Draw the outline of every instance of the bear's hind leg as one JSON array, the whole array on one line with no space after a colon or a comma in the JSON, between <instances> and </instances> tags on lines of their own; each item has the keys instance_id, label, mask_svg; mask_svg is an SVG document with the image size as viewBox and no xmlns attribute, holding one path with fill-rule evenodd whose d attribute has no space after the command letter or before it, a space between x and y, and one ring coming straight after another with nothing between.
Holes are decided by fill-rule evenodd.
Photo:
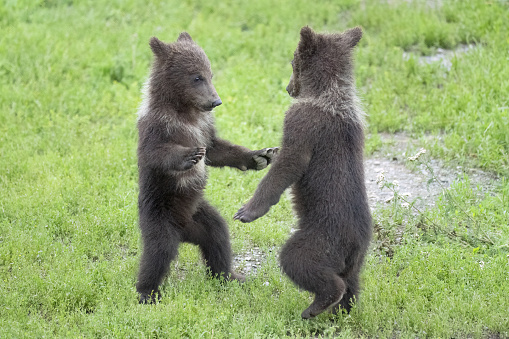
<instances>
[{"instance_id":1,"label":"bear's hind leg","mask_svg":"<svg viewBox=\"0 0 509 339\"><path fill-rule=\"evenodd\" d=\"M315 298L313 302L307 309L302 312L302 318L308 319L317 315L339 302L345 293L346 285L343 279L331 268L324 264L324 260L321 253L322 249L312 242L312 238L297 230L288 241L283 248L280 255L280 260L283 271L295 283L300 287L315 294Z\"/></svg>"},{"instance_id":2,"label":"bear's hind leg","mask_svg":"<svg viewBox=\"0 0 509 339\"><path fill-rule=\"evenodd\" d=\"M339 313L343 308L348 314L352 308L352 304L358 300L359 282L359 270L354 270L345 280L346 285L346 289L345 293L342 298L332 309L332 313L335 314Z\"/></svg>"},{"instance_id":3,"label":"bear's hind leg","mask_svg":"<svg viewBox=\"0 0 509 339\"><path fill-rule=\"evenodd\" d=\"M344 293L345 295L346 285L342 278L329 270L325 270L321 273L317 273L315 285L316 289L310 292L315 292L315 298L312 304L307 309L303 311L301 315L303 319L308 319L316 316L342 300Z\"/></svg>"},{"instance_id":4,"label":"bear's hind leg","mask_svg":"<svg viewBox=\"0 0 509 339\"><path fill-rule=\"evenodd\" d=\"M228 280L236 280L243 282L245 278L240 274L236 273L231 270L231 265L232 257L229 233L226 221L224 220L216 209L205 201L202 201L197 211L193 216L194 226L186 235L185 241L193 243L199 246L207 266L214 277L223 277Z\"/></svg>"},{"instance_id":5,"label":"bear's hind leg","mask_svg":"<svg viewBox=\"0 0 509 339\"><path fill-rule=\"evenodd\" d=\"M171 261L178 255L178 248L180 241L180 236L177 231L168 227L161 227L161 232L153 232L147 231L148 234L143 234L143 231L148 229L142 227L143 245L143 253L141 257L138 277L138 281L136 286L137 290L140 295L139 303L153 303L159 295L159 286L162 282L169 269ZM154 225L149 225L153 228Z\"/></svg>"}]
</instances>

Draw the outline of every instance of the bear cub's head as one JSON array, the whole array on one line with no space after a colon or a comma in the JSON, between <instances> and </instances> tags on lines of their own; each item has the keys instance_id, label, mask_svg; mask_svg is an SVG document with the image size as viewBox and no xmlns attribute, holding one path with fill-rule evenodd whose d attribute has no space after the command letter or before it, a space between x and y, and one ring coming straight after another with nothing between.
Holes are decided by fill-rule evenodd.
<instances>
[{"instance_id":1,"label":"bear cub's head","mask_svg":"<svg viewBox=\"0 0 509 339\"><path fill-rule=\"evenodd\" d=\"M152 37L149 44L154 55L154 60L150 80L150 93L153 100L159 100L161 105L170 105L174 108L180 111L186 111L194 109L200 111L211 111L213 108L222 104L222 102L215 89L212 83L212 74L210 62L204 51L195 43L187 32L182 32L179 36L176 42L167 44L161 41L157 37Z\"/></svg>"},{"instance_id":2,"label":"bear cub's head","mask_svg":"<svg viewBox=\"0 0 509 339\"><path fill-rule=\"evenodd\" d=\"M328 89L334 86L349 86L353 85L353 67L351 59L352 50L360 40L362 36L362 29L359 27L352 28L342 33L324 34L317 34L310 27L306 26L301 29L300 36L300 40L297 48L294 53L294 58L292 62L293 72L287 87L288 94L294 98L311 97L316 97Z\"/></svg>"}]
</instances>

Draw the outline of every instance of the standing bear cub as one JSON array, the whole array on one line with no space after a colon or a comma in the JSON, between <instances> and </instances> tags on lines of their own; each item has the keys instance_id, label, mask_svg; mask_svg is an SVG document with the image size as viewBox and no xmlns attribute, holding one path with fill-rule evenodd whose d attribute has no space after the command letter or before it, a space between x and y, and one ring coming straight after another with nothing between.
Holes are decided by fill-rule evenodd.
<instances>
[{"instance_id":1,"label":"standing bear cub","mask_svg":"<svg viewBox=\"0 0 509 339\"><path fill-rule=\"evenodd\" d=\"M299 220L298 229L281 249L280 258L282 270L300 287L315 294L314 302L301 314L303 318L314 317L330 307L335 314L343 307L348 313L358 296L360 270L370 241L372 224L365 187L363 161L364 132L363 115L356 93L353 74L352 51L362 37L362 30L357 27L340 34L316 34L308 27L303 27L300 33L301 37L293 59L293 73L286 91L297 100L286 112L283 129L282 147L271 168L259 184L253 197L233 217L243 222L250 222L266 214L272 205L277 204L284 190L292 185L293 203Z\"/></svg>"},{"instance_id":2,"label":"standing bear cub","mask_svg":"<svg viewBox=\"0 0 509 339\"><path fill-rule=\"evenodd\" d=\"M138 113L139 142L138 147L139 189L139 222L143 244L143 253L141 257L137 286L141 304L154 301L161 283L169 268L171 261L177 256L178 246L182 241L198 245L212 276L243 281L243 277L231 271L231 249L227 224L217 211L205 200L203 191L207 180L206 165L235 167L242 170L252 169L259 170L266 167L271 161L275 149L266 149L254 151L230 143L217 137L211 110L222 103L212 83L212 73L209 60L204 52L192 39L188 33L182 32L175 43L166 44L154 37L149 41L154 57L151 74L144 90L145 96Z\"/></svg>"}]
</instances>

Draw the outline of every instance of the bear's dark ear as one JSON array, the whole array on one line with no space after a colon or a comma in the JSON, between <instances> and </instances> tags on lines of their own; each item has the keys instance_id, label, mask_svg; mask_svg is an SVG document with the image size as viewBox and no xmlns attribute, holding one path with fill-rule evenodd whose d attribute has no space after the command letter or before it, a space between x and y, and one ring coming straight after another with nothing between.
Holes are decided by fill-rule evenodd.
<instances>
[{"instance_id":1,"label":"bear's dark ear","mask_svg":"<svg viewBox=\"0 0 509 339\"><path fill-rule=\"evenodd\" d=\"M310 56L313 55L316 50L316 35L310 27L306 26L301 28L300 35L301 37L299 42L298 49L300 55Z\"/></svg>"},{"instance_id":2,"label":"bear's dark ear","mask_svg":"<svg viewBox=\"0 0 509 339\"><path fill-rule=\"evenodd\" d=\"M151 37L149 44L153 53L157 56L160 57L164 57L168 55L170 51L170 47L166 44L155 37Z\"/></svg>"},{"instance_id":3,"label":"bear's dark ear","mask_svg":"<svg viewBox=\"0 0 509 339\"><path fill-rule=\"evenodd\" d=\"M192 42L193 41L190 35L186 32L182 32L182 34L181 32L177 40L178 41L188 41Z\"/></svg>"},{"instance_id":4,"label":"bear's dark ear","mask_svg":"<svg viewBox=\"0 0 509 339\"><path fill-rule=\"evenodd\" d=\"M343 34L345 41L348 47L352 48L356 46L362 37L363 33L361 27L357 27L353 28L346 31Z\"/></svg>"}]
</instances>

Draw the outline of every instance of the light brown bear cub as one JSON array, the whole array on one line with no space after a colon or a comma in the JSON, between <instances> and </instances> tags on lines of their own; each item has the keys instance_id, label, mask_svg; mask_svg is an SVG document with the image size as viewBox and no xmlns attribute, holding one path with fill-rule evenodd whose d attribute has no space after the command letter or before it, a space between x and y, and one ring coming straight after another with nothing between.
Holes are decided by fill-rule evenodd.
<instances>
[{"instance_id":1,"label":"light brown bear cub","mask_svg":"<svg viewBox=\"0 0 509 339\"><path fill-rule=\"evenodd\" d=\"M348 312L357 298L359 289L359 275L370 240L372 229L371 217L365 188L363 162L364 132L363 115L356 93L353 72L352 51L362 37L362 30L357 27L340 34L316 34L308 27L303 27L300 33L301 37L292 62L293 73L286 91L297 100L286 112L283 129L282 148L266 176L261 180L253 197L233 217L243 222L250 222L266 214L272 205L277 204L284 190L292 185L293 203L299 220L298 229L281 249L280 260L282 269L298 286L315 294L314 302L301 314L303 318L314 317L330 307L334 313L343 308Z\"/></svg>"},{"instance_id":2,"label":"light brown bear cub","mask_svg":"<svg viewBox=\"0 0 509 339\"><path fill-rule=\"evenodd\" d=\"M138 128L139 132L138 155L139 179L139 222L143 243L143 252L140 264L137 286L141 303L154 301L161 283L170 266L170 262L175 258L180 242L189 242L198 245L212 276L243 280L242 276L231 271L231 249L227 224L217 211L205 200L203 191L207 180L206 165L235 167L242 170L252 169L259 170L270 164L274 149L250 150L219 138L216 134L211 110L222 103L212 83L212 73L209 60L202 49L194 42L188 33L182 32L175 43L166 44L154 37L149 41L154 57L151 74L145 89L145 96L139 110Z\"/></svg>"}]
</instances>

